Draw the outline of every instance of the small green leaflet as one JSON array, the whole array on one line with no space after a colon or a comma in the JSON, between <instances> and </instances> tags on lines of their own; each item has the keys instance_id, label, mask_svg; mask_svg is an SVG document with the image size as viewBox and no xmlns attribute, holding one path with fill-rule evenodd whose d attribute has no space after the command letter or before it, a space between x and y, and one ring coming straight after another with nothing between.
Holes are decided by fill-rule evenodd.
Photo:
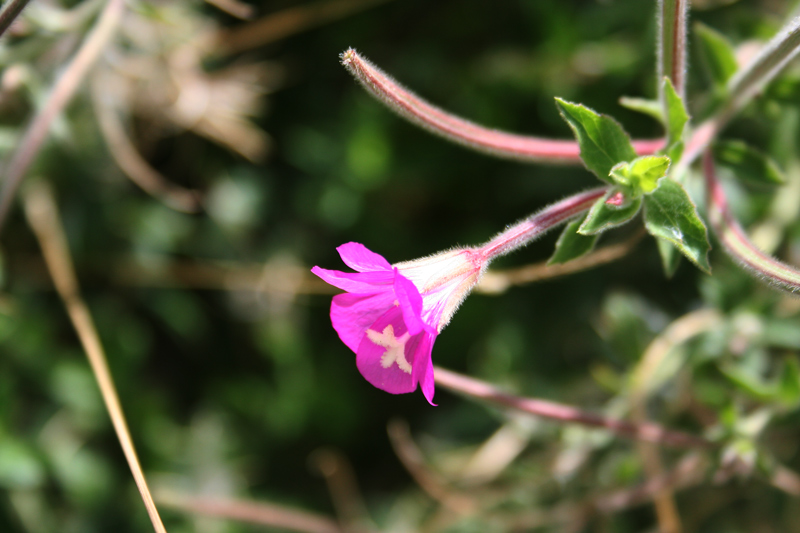
<instances>
[{"instance_id":1,"label":"small green leaflet","mask_svg":"<svg viewBox=\"0 0 800 533\"><path fill-rule=\"evenodd\" d=\"M741 141L725 141L716 143L713 147L714 158L722 165L730 169L737 178L745 182L757 185L781 185L785 183L784 175L775 162L765 154L749 146Z\"/></svg>"},{"instance_id":2,"label":"small green leaflet","mask_svg":"<svg viewBox=\"0 0 800 533\"><path fill-rule=\"evenodd\" d=\"M711 80L715 87L722 89L738 68L733 47L724 35L701 23L695 23L694 28L697 38L697 44L702 63L706 69Z\"/></svg>"},{"instance_id":3,"label":"small green leaflet","mask_svg":"<svg viewBox=\"0 0 800 533\"><path fill-rule=\"evenodd\" d=\"M680 157L683 151L683 133L689 117L682 99L677 93L670 79L665 77L663 83L663 91L666 121L667 137L667 145L664 152L673 160L677 161Z\"/></svg>"},{"instance_id":4,"label":"small green leaflet","mask_svg":"<svg viewBox=\"0 0 800 533\"><path fill-rule=\"evenodd\" d=\"M657 188L658 180L665 176L670 164L670 159L665 156L642 156L628 163L621 163L612 168L610 176L613 181L625 189L628 196L632 198L637 198L644 194L649 194Z\"/></svg>"},{"instance_id":5,"label":"small green leaflet","mask_svg":"<svg viewBox=\"0 0 800 533\"><path fill-rule=\"evenodd\" d=\"M591 251L594 247L599 235L593 235L588 236L578 233L578 229L581 225L585 217L569 223L561 234L556 244L555 251L548 261L547 265L565 263L582 256Z\"/></svg>"},{"instance_id":6,"label":"small green leaflet","mask_svg":"<svg viewBox=\"0 0 800 533\"><path fill-rule=\"evenodd\" d=\"M707 256L710 249L706 227L697 214L696 208L685 189L675 181L668 179L664 179L659 182L659 187L652 193L644 197L645 215L645 227L650 234L668 241L675 246L689 259L705 272L710 274L710 267Z\"/></svg>"},{"instance_id":7,"label":"small green leaflet","mask_svg":"<svg viewBox=\"0 0 800 533\"><path fill-rule=\"evenodd\" d=\"M611 183L609 172L618 163L635 159L637 155L632 147L629 136L620 125L612 118L598 113L582 105L572 103L556 98L556 104L560 113L572 129L579 144L581 157L589 170L596 174L598 178L607 183Z\"/></svg>"},{"instance_id":8,"label":"small green leaflet","mask_svg":"<svg viewBox=\"0 0 800 533\"><path fill-rule=\"evenodd\" d=\"M628 109L642 113L652 117L660 123L664 124L664 108L660 101L633 97L621 97L619 101L620 105Z\"/></svg>"},{"instance_id":9,"label":"small green leaflet","mask_svg":"<svg viewBox=\"0 0 800 533\"><path fill-rule=\"evenodd\" d=\"M583 235L593 235L614 227L621 225L629 221L637 214L641 207L642 203L642 198L628 198L619 187L612 187L603 197L595 202L577 232ZM618 206L607 202L616 200L615 199L623 203Z\"/></svg>"}]
</instances>

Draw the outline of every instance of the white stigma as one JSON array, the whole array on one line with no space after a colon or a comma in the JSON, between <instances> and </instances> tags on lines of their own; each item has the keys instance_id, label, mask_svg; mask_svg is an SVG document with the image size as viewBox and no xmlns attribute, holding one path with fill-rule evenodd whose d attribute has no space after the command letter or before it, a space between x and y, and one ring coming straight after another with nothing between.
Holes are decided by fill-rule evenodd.
<instances>
[{"instance_id":1,"label":"white stigma","mask_svg":"<svg viewBox=\"0 0 800 533\"><path fill-rule=\"evenodd\" d=\"M407 332L398 339L394 334L393 326L390 324L385 327L382 333L369 329L367 331L367 335L370 341L379 346L387 348L381 358L381 364L383 368L388 368L396 362L399 368L405 372L411 374L412 368L406 359L404 353L405 344L411 336Z\"/></svg>"}]
</instances>

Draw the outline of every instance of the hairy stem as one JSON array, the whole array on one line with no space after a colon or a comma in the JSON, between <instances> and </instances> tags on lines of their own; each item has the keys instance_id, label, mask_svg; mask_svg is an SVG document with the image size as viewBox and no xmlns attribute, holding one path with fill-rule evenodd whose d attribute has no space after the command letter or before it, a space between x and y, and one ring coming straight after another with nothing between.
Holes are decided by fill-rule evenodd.
<instances>
[{"instance_id":1,"label":"hairy stem","mask_svg":"<svg viewBox=\"0 0 800 533\"><path fill-rule=\"evenodd\" d=\"M712 228L726 251L735 260L755 276L793 293L800 291L800 270L784 263L762 252L751 242L738 222L730 212L726 196L716 177L712 154L710 150L705 152L703 159L703 166L706 184L708 217Z\"/></svg>"},{"instance_id":2,"label":"hairy stem","mask_svg":"<svg viewBox=\"0 0 800 533\"><path fill-rule=\"evenodd\" d=\"M607 191L604 186L574 195L552 205L510 227L479 248L478 251L489 260L508 253L528 244L549 230L589 209L597 199L601 198Z\"/></svg>"},{"instance_id":3,"label":"hairy stem","mask_svg":"<svg viewBox=\"0 0 800 533\"><path fill-rule=\"evenodd\" d=\"M669 77L677 93L682 99L685 95L686 53L687 31L687 17L689 0L659 0L658 7L659 34L658 43L658 87L662 86L661 82L664 77Z\"/></svg>"},{"instance_id":4,"label":"hairy stem","mask_svg":"<svg viewBox=\"0 0 800 533\"><path fill-rule=\"evenodd\" d=\"M351 48L341 55L342 63L367 91L402 117L439 136L477 151L503 158L531 162L561 164L565 163L580 164L580 147L575 141L549 139L519 135L486 128L449 113L429 103L404 87ZM665 145L663 139L633 141L634 148L642 155L651 154Z\"/></svg>"},{"instance_id":5,"label":"hairy stem","mask_svg":"<svg viewBox=\"0 0 800 533\"><path fill-rule=\"evenodd\" d=\"M728 84L728 95L721 114L723 124L735 113L751 100L753 96L779 73L800 51L800 17L797 17L784 26L762 49L747 65L738 71L730 80Z\"/></svg>"},{"instance_id":6,"label":"hairy stem","mask_svg":"<svg viewBox=\"0 0 800 533\"><path fill-rule=\"evenodd\" d=\"M679 448L710 448L714 445L705 439L682 432L669 430L652 423L644 422L639 424L608 418L570 406L545 400L521 397L506 393L488 383L455 373L440 367L435 367L435 376L436 384L452 391L472 397L526 412L541 417L567 423L573 423L606 429L619 436Z\"/></svg>"}]
</instances>

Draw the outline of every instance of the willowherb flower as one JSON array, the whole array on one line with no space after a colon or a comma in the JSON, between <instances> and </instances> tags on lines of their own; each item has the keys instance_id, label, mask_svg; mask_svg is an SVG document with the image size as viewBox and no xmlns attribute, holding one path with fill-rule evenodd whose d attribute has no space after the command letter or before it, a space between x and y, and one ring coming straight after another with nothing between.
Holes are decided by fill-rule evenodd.
<instances>
[{"instance_id":1,"label":"willowherb flower","mask_svg":"<svg viewBox=\"0 0 800 533\"><path fill-rule=\"evenodd\" d=\"M509 227L481 246L473 248L459 248L416 260L393 265L361 244L350 242L337 248L343 262L357 272L349 273L313 267L312 272L328 283L347 292L333 297L331 309L332 323L342 340L356 355L357 368L373 386L394 394L413 392L419 384L427 400L433 405L434 381L431 353L436 337L449 322L458 307L478 281L491 260L526 245L547 231L584 212L606 193L606 187L582 192L555 203Z\"/></svg>"},{"instance_id":2,"label":"willowherb flower","mask_svg":"<svg viewBox=\"0 0 800 533\"><path fill-rule=\"evenodd\" d=\"M427 400L433 405L434 381L431 353L436 338L480 277L488 263L487 256L474 249L457 249L417 260L391 265L382 257L358 243L350 242L337 248L343 262L358 272L350 273L313 267L312 272L327 282L348 292L334 296L331 307L331 320L342 341L355 353L357 366L364 378L376 387L394 394L413 392L419 384Z\"/></svg>"}]
</instances>

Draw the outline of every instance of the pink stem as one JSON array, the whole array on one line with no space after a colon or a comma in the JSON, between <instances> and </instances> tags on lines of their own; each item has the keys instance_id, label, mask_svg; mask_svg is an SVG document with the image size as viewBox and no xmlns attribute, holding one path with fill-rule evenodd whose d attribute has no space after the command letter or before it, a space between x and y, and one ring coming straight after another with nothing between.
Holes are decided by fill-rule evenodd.
<instances>
[{"instance_id":1,"label":"pink stem","mask_svg":"<svg viewBox=\"0 0 800 533\"><path fill-rule=\"evenodd\" d=\"M704 153L703 163L707 192L708 214L710 223L720 241L731 256L744 267L760 278L777 285L794 293L800 290L800 271L760 251L749 239L739 224L730 212L725 194L716 177L712 154L709 150Z\"/></svg>"},{"instance_id":2,"label":"pink stem","mask_svg":"<svg viewBox=\"0 0 800 533\"><path fill-rule=\"evenodd\" d=\"M342 63L348 70L366 89L370 93L404 118L435 134L478 151L501 157L524 161L562 164L580 162L580 148L576 142L569 140L555 140L526 136L489 129L451 114L429 103L404 87L359 54L353 49L349 49L341 55ZM641 155L650 155L664 146L664 139L633 140L634 149Z\"/></svg>"},{"instance_id":3,"label":"pink stem","mask_svg":"<svg viewBox=\"0 0 800 533\"><path fill-rule=\"evenodd\" d=\"M550 229L589 209L597 199L601 198L607 191L606 187L602 187L576 194L549 206L500 233L477 250L488 260L500 256L526 245Z\"/></svg>"},{"instance_id":4,"label":"pink stem","mask_svg":"<svg viewBox=\"0 0 800 533\"><path fill-rule=\"evenodd\" d=\"M488 383L455 373L440 367L435 367L435 378L437 385L469 396L516 409L538 416L555 420L603 428L624 437L682 448L710 448L714 445L704 438L681 432L669 430L650 422L634 423L608 418L581 410L571 406L544 400L516 396L504 392Z\"/></svg>"}]
</instances>

